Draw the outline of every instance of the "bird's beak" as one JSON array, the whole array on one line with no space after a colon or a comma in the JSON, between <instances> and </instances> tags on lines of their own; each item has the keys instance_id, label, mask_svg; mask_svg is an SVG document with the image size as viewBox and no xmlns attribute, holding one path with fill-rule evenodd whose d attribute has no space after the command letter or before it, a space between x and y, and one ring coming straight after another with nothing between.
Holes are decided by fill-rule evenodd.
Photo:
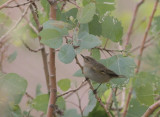
<instances>
[{"instance_id":1,"label":"bird's beak","mask_svg":"<svg viewBox=\"0 0 160 117\"><path fill-rule=\"evenodd\" d=\"M86 57L81 54L80 55L84 58Z\"/></svg>"}]
</instances>

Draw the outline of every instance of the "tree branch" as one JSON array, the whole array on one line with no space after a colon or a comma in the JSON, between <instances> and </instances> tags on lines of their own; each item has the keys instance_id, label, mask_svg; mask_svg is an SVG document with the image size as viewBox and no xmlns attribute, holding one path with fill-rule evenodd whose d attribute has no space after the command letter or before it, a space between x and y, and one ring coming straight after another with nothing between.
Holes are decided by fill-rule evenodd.
<instances>
[{"instance_id":1,"label":"tree branch","mask_svg":"<svg viewBox=\"0 0 160 117\"><path fill-rule=\"evenodd\" d=\"M25 10L22 15L15 24L15 25L8 30L8 32L7 32L3 35L0 37L0 43L2 41L14 30L22 20L27 13L28 10L31 4L29 4Z\"/></svg>"},{"instance_id":2,"label":"tree branch","mask_svg":"<svg viewBox=\"0 0 160 117\"><path fill-rule=\"evenodd\" d=\"M79 87L75 88L77 89L70 90L64 93L57 96L57 98L68 94L74 92L78 91L80 89L87 84L85 83L86 81L86 80L82 82Z\"/></svg>"},{"instance_id":3,"label":"tree branch","mask_svg":"<svg viewBox=\"0 0 160 117\"><path fill-rule=\"evenodd\" d=\"M160 107L160 100L158 101L149 107L145 113L144 112L143 117L149 117L156 109Z\"/></svg>"},{"instance_id":4,"label":"tree branch","mask_svg":"<svg viewBox=\"0 0 160 117\"><path fill-rule=\"evenodd\" d=\"M125 47L127 46L130 40L130 37L132 33L135 22L137 14L138 11L140 6L142 5L145 0L140 0L142 1L138 2L136 6L134 11L132 20L127 33L126 40L125 38L126 42Z\"/></svg>"},{"instance_id":5,"label":"tree branch","mask_svg":"<svg viewBox=\"0 0 160 117\"><path fill-rule=\"evenodd\" d=\"M105 110L108 116L111 117L112 117L112 116L107 108L106 106L105 108L105 106L102 102L100 98L98 97L97 93L94 93L95 97L99 103ZM94 92L95 92L93 87L90 81L91 80L89 80L86 78L91 90ZM83 70L81 64L79 62L78 58L75 60L78 62L76 62L79 66L81 69L83 74Z\"/></svg>"},{"instance_id":6,"label":"tree branch","mask_svg":"<svg viewBox=\"0 0 160 117\"><path fill-rule=\"evenodd\" d=\"M4 8L6 8L7 5L14 1L15 0L10 0L6 2L0 6L0 10Z\"/></svg>"},{"instance_id":7,"label":"tree branch","mask_svg":"<svg viewBox=\"0 0 160 117\"><path fill-rule=\"evenodd\" d=\"M56 110L53 108L52 109L52 105L54 106L56 102L57 89L56 82L56 73L55 58L55 51L56 53L55 49L51 48L49 48L49 62L50 78L50 96L49 100L47 113L47 117L52 117L54 115L55 117L55 113L52 113ZM51 1L52 0L48 1L50 0L47 1L50 3L50 19L54 19L55 21L56 17L56 9L57 3L54 1L53 5Z\"/></svg>"},{"instance_id":8,"label":"tree branch","mask_svg":"<svg viewBox=\"0 0 160 117\"><path fill-rule=\"evenodd\" d=\"M44 45L40 43L41 49L42 47L41 52L42 58L44 67L44 71L45 75L46 83L48 91L49 93L49 73L47 60L46 51ZM31 12L33 16L33 18L36 23L37 28L38 32L40 32L42 28L41 28L38 17L37 16L37 15L34 10L32 4L30 7ZM39 43L41 39L41 38L38 34Z\"/></svg>"},{"instance_id":9,"label":"tree branch","mask_svg":"<svg viewBox=\"0 0 160 117\"><path fill-rule=\"evenodd\" d=\"M156 11L158 4L159 0L156 0L152 13L150 17L148 25L146 29L144 37L141 45L139 57L137 64L136 74L137 73L138 73L140 68L142 55L143 53L144 47L148 34L149 30L151 26L152 20Z\"/></svg>"}]
</instances>

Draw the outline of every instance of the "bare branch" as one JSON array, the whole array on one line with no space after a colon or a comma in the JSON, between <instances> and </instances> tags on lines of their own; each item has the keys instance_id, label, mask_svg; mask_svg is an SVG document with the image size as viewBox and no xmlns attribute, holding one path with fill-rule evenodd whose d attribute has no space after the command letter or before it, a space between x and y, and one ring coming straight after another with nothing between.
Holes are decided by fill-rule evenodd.
<instances>
[{"instance_id":1,"label":"bare branch","mask_svg":"<svg viewBox=\"0 0 160 117\"><path fill-rule=\"evenodd\" d=\"M124 111L122 117L126 117L126 116L128 109L129 104L131 97L133 89L131 86L127 99L126 104L124 108Z\"/></svg>"},{"instance_id":2,"label":"bare branch","mask_svg":"<svg viewBox=\"0 0 160 117\"><path fill-rule=\"evenodd\" d=\"M21 4L19 4L12 6L5 6L5 8L13 8L17 7L24 6L28 4L33 2L34 1L29 1Z\"/></svg>"},{"instance_id":3,"label":"bare branch","mask_svg":"<svg viewBox=\"0 0 160 117\"><path fill-rule=\"evenodd\" d=\"M160 100L158 101L149 107L145 113L144 112L143 117L150 117L150 116L156 109L160 107Z\"/></svg>"},{"instance_id":4,"label":"bare branch","mask_svg":"<svg viewBox=\"0 0 160 117\"><path fill-rule=\"evenodd\" d=\"M127 46L130 40L130 37L132 33L133 27L134 26L137 14L138 11L140 6L142 5L145 0L140 0L142 1L138 2L136 6L134 11L132 20L129 28L127 33L126 40L125 38L126 42L125 47Z\"/></svg>"},{"instance_id":5,"label":"bare branch","mask_svg":"<svg viewBox=\"0 0 160 117\"><path fill-rule=\"evenodd\" d=\"M46 51L44 45L40 43L41 48L42 46L41 53L44 67L44 71L45 75L46 83L48 91L49 92L50 92L49 89L50 89L49 86L49 74L48 65ZM38 33L41 31L42 30L42 26L41 28L38 17L34 10L32 4L30 7L31 12L36 23L37 29L38 29ZM39 33L38 35L39 42L41 40L41 36L40 38ZM36 6L36 4L33 5Z\"/></svg>"},{"instance_id":6,"label":"bare branch","mask_svg":"<svg viewBox=\"0 0 160 117\"><path fill-rule=\"evenodd\" d=\"M29 4L25 10L22 15L18 20L15 25L8 30L8 32L7 32L3 35L0 37L0 41L2 41L15 29L22 20L27 13L28 10L31 4Z\"/></svg>"},{"instance_id":7,"label":"bare branch","mask_svg":"<svg viewBox=\"0 0 160 117\"><path fill-rule=\"evenodd\" d=\"M86 81L86 80L82 82L79 87L75 88L77 89L70 90L64 93L57 96L57 98L68 94L74 92L78 91L80 89L87 84L85 83Z\"/></svg>"},{"instance_id":8,"label":"bare branch","mask_svg":"<svg viewBox=\"0 0 160 117\"><path fill-rule=\"evenodd\" d=\"M148 34L149 30L151 26L152 20L156 11L158 4L159 0L156 0L152 13L150 17L148 25L146 30L145 33L141 46L140 51L139 58L137 63L137 67L136 72L137 74L140 68L141 62L141 58L143 53L144 47Z\"/></svg>"},{"instance_id":9,"label":"bare branch","mask_svg":"<svg viewBox=\"0 0 160 117\"><path fill-rule=\"evenodd\" d=\"M30 48L24 41L22 38L21 40L23 44L29 51L33 52L37 52L41 51L44 47L40 47L40 48L35 50Z\"/></svg>"},{"instance_id":10,"label":"bare branch","mask_svg":"<svg viewBox=\"0 0 160 117\"><path fill-rule=\"evenodd\" d=\"M26 92L25 95L29 98L33 100L34 99L31 95Z\"/></svg>"},{"instance_id":11,"label":"bare branch","mask_svg":"<svg viewBox=\"0 0 160 117\"><path fill-rule=\"evenodd\" d=\"M7 5L14 1L15 0L10 0L6 2L0 6L0 10L4 8L6 8Z\"/></svg>"}]
</instances>

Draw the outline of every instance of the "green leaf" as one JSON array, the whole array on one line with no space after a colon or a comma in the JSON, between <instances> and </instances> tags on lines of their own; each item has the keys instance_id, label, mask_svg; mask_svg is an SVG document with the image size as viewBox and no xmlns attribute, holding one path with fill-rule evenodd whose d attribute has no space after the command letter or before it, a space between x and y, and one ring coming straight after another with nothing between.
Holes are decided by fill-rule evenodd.
<instances>
[{"instance_id":1,"label":"green leaf","mask_svg":"<svg viewBox=\"0 0 160 117\"><path fill-rule=\"evenodd\" d=\"M156 79L155 75L153 75L147 72L148 73L144 72L140 72L135 78L133 84L133 86L135 90L137 98L140 102L142 104L148 105L148 106L154 103L154 91L156 87L153 85L157 82Z\"/></svg>"},{"instance_id":2,"label":"green leaf","mask_svg":"<svg viewBox=\"0 0 160 117\"><path fill-rule=\"evenodd\" d=\"M141 116L145 113L143 112L146 112L147 108L147 106L140 104L138 100L134 98L132 98L129 105L129 109L127 113L127 117L143 117Z\"/></svg>"},{"instance_id":3,"label":"green leaf","mask_svg":"<svg viewBox=\"0 0 160 117\"><path fill-rule=\"evenodd\" d=\"M14 51L13 53L8 56L8 62L10 62L10 63L14 61L16 59L17 55L17 51Z\"/></svg>"},{"instance_id":4,"label":"green leaf","mask_svg":"<svg viewBox=\"0 0 160 117\"><path fill-rule=\"evenodd\" d=\"M100 58L100 53L99 49L95 48L93 49L91 49L91 55L94 59L99 60Z\"/></svg>"},{"instance_id":5,"label":"green leaf","mask_svg":"<svg viewBox=\"0 0 160 117\"><path fill-rule=\"evenodd\" d=\"M108 117L106 114L106 110L105 112L104 107L103 109L99 103L98 102L92 111L91 111L87 117Z\"/></svg>"},{"instance_id":6,"label":"green leaf","mask_svg":"<svg viewBox=\"0 0 160 117\"><path fill-rule=\"evenodd\" d=\"M160 32L160 16L156 16L153 21L152 24L152 28L151 26L153 34Z\"/></svg>"},{"instance_id":7,"label":"green leaf","mask_svg":"<svg viewBox=\"0 0 160 117\"><path fill-rule=\"evenodd\" d=\"M87 116L91 111L92 113L92 111L96 105L97 101L92 91L90 89L89 94L89 101L87 106L84 110L84 114L83 112L84 116Z\"/></svg>"},{"instance_id":8,"label":"green leaf","mask_svg":"<svg viewBox=\"0 0 160 117\"><path fill-rule=\"evenodd\" d=\"M49 95L47 94L44 94L40 95L36 96L36 97L33 101L33 105L32 105L34 109L35 109L39 111L41 111L45 113L47 112L48 103L49 99Z\"/></svg>"},{"instance_id":9,"label":"green leaf","mask_svg":"<svg viewBox=\"0 0 160 117\"><path fill-rule=\"evenodd\" d=\"M2 100L6 100L6 103L11 104L19 104L23 96L26 91L27 85L27 81L22 77L14 73L11 73L7 74L0 78L0 89L1 95L0 102L5 102ZM1 108L1 103L0 106Z\"/></svg>"},{"instance_id":10,"label":"green leaf","mask_svg":"<svg viewBox=\"0 0 160 117\"><path fill-rule=\"evenodd\" d=\"M115 9L114 4L115 6L114 0L96 0L96 9L97 9L99 14L102 16L106 13L106 12L111 11Z\"/></svg>"},{"instance_id":11,"label":"green leaf","mask_svg":"<svg viewBox=\"0 0 160 117\"><path fill-rule=\"evenodd\" d=\"M117 19L110 16L106 16L104 19L104 21L102 23L102 36L103 36L113 41L114 42L118 42L122 40L123 32L123 26L122 28L121 24Z\"/></svg>"},{"instance_id":12,"label":"green leaf","mask_svg":"<svg viewBox=\"0 0 160 117\"><path fill-rule=\"evenodd\" d=\"M59 88L63 91L67 91L70 87L71 83L69 79L61 79L63 80L59 80L58 83Z\"/></svg>"},{"instance_id":13,"label":"green leaf","mask_svg":"<svg viewBox=\"0 0 160 117\"><path fill-rule=\"evenodd\" d=\"M63 21L68 23L72 25L72 28L76 26L77 22L77 18L76 20L78 9L77 8L73 8L68 11L61 14L61 18L59 18Z\"/></svg>"},{"instance_id":14,"label":"green leaf","mask_svg":"<svg viewBox=\"0 0 160 117\"><path fill-rule=\"evenodd\" d=\"M57 102L56 100L56 105L58 105L58 108L62 110L65 110L66 109L66 105L65 101L63 97L58 97Z\"/></svg>"},{"instance_id":15,"label":"green leaf","mask_svg":"<svg viewBox=\"0 0 160 117\"><path fill-rule=\"evenodd\" d=\"M89 33L95 35L100 36L102 32L102 25L99 21L99 17L96 15L95 14L92 21L88 23L89 29Z\"/></svg>"},{"instance_id":16,"label":"green leaf","mask_svg":"<svg viewBox=\"0 0 160 117\"><path fill-rule=\"evenodd\" d=\"M39 84L36 86L36 96L40 95L41 93L42 95L41 88L42 86Z\"/></svg>"},{"instance_id":17,"label":"green leaf","mask_svg":"<svg viewBox=\"0 0 160 117\"><path fill-rule=\"evenodd\" d=\"M52 48L56 48L55 49L60 47L62 45L63 41L62 37L61 36L60 32L56 31L58 30L52 29L46 29L40 32L40 36L42 37L41 43L42 43Z\"/></svg>"},{"instance_id":18,"label":"green leaf","mask_svg":"<svg viewBox=\"0 0 160 117\"><path fill-rule=\"evenodd\" d=\"M84 24L90 22L93 18L94 15L96 11L96 8L94 3L91 3L87 5L79 10L78 9L77 18L79 22L79 23Z\"/></svg>"},{"instance_id":19,"label":"green leaf","mask_svg":"<svg viewBox=\"0 0 160 117\"><path fill-rule=\"evenodd\" d=\"M82 117L77 113L76 109L69 109L71 110L66 110L64 113L63 117Z\"/></svg>"},{"instance_id":20,"label":"green leaf","mask_svg":"<svg viewBox=\"0 0 160 117\"><path fill-rule=\"evenodd\" d=\"M66 64L71 63L75 57L75 53L74 49L72 45L67 44L63 46L62 46L58 54L58 57L60 61Z\"/></svg>"},{"instance_id":21,"label":"green leaf","mask_svg":"<svg viewBox=\"0 0 160 117\"><path fill-rule=\"evenodd\" d=\"M1 25L9 26L13 23L12 22L9 16L8 16L0 11L0 19ZM2 26L2 28L1 31L3 28ZM1 34L1 33L0 32L0 34Z\"/></svg>"},{"instance_id":22,"label":"green leaf","mask_svg":"<svg viewBox=\"0 0 160 117\"><path fill-rule=\"evenodd\" d=\"M101 42L98 37L95 36L87 33L88 32L84 32L79 35L80 46L81 48L90 49L95 47L101 45Z\"/></svg>"},{"instance_id":23,"label":"green leaf","mask_svg":"<svg viewBox=\"0 0 160 117\"><path fill-rule=\"evenodd\" d=\"M11 115L14 117L22 117L23 116L21 112L21 107L20 109L19 105L14 105L12 109L11 110Z\"/></svg>"},{"instance_id":24,"label":"green leaf","mask_svg":"<svg viewBox=\"0 0 160 117\"><path fill-rule=\"evenodd\" d=\"M48 2L49 1L44 0L40 0L41 4L44 9L44 10L47 14L48 17L49 15L50 6Z\"/></svg>"},{"instance_id":25,"label":"green leaf","mask_svg":"<svg viewBox=\"0 0 160 117\"><path fill-rule=\"evenodd\" d=\"M118 55L114 56L113 56L107 59L100 60L100 62L106 66L108 68L116 73L120 75L123 75L127 77L127 78L120 78L116 79L116 78L111 80L110 83L116 85L122 85L128 83L129 79L128 78L133 77L134 73L134 68L135 70L136 65L133 58L128 57L124 57L121 55L116 56Z\"/></svg>"},{"instance_id":26,"label":"green leaf","mask_svg":"<svg viewBox=\"0 0 160 117\"><path fill-rule=\"evenodd\" d=\"M82 70L80 69L74 73L73 76L78 77L84 77L83 73L82 75Z\"/></svg>"},{"instance_id":27,"label":"green leaf","mask_svg":"<svg viewBox=\"0 0 160 117\"><path fill-rule=\"evenodd\" d=\"M43 24L43 29L40 33L40 35L42 38L41 43L42 43L52 48L56 48L55 49L60 47L62 45L63 41L62 37L63 39L63 35L64 36L68 34L68 32L67 28L68 24L61 21L48 20L48 21Z\"/></svg>"}]
</instances>

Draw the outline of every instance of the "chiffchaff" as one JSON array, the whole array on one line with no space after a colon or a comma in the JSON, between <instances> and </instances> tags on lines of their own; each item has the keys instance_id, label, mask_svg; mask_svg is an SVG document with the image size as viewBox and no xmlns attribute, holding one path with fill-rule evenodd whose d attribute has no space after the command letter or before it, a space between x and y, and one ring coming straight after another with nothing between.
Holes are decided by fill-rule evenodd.
<instances>
[{"instance_id":1,"label":"chiffchaff","mask_svg":"<svg viewBox=\"0 0 160 117\"><path fill-rule=\"evenodd\" d=\"M109 82L111 79L116 78L127 78L123 75L119 75L105 67L104 65L98 62L94 59L92 57L80 55L82 56L84 60L83 73L85 77L90 79L96 82L101 83Z\"/></svg>"}]
</instances>

